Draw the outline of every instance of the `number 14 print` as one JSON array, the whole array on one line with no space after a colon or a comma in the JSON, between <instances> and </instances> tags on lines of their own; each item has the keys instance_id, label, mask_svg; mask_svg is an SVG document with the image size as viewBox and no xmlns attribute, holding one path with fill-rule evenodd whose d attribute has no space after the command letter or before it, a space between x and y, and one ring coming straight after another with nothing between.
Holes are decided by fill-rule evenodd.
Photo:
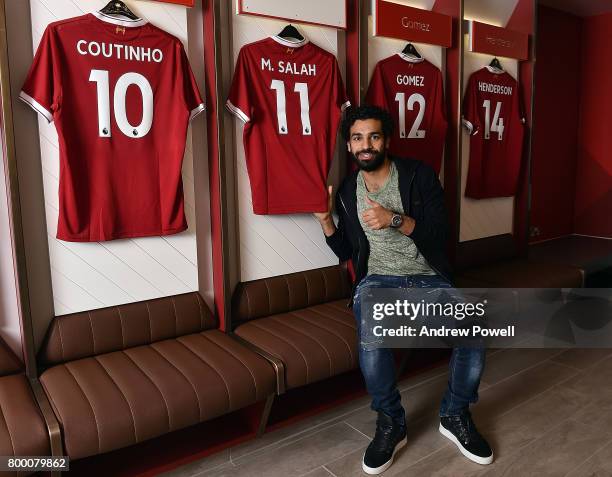
<instances>
[{"instance_id":1,"label":"number 14 print","mask_svg":"<svg viewBox=\"0 0 612 477\"><path fill-rule=\"evenodd\" d=\"M497 132L499 141L503 141L504 124L504 120L500 116L502 103L497 101L492 123L490 118L491 106L491 100L484 100L483 106L485 109L485 128L484 139L490 139L490 132Z\"/></svg>"}]
</instances>

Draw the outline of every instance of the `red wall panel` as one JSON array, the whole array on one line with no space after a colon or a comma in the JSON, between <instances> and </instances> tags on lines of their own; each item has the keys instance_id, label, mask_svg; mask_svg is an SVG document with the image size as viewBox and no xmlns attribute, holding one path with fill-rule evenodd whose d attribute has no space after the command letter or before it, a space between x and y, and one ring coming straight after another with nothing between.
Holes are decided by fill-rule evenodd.
<instances>
[{"instance_id":1,"label":"red wall panel","mask_svg":"<svg viewBox=\"0 0 612 477\"><path fill-rule=\"evenodd\" d=\"M572 233L574 229L574 205L576 185L576 168L578 141L578 119L580 99L580 68L582 19L571 14L540 6L538 10L538 24L537 59L535 81L534 126L531 171L532 175L531 224L540 230L541 235L531 238L536 241L557 237Z\"/></svg>"},{"instance_id":2,"label":"red wall panel","mask_svg":"<svg viewBox=\"0 0 612 477\"><path fill-rule=\"evenodd\" d=\"M458 139L457 135L460 129L459 120L459 98L460 82L459 71L461 54L460 45L461 41L459 23L461 19L460 4L458 0L436 0L431 11L451 16L453 20L453 45L446 49L445 95L447 107L447 116L449 123L446 140L444 164L444 179L445 201L452 235L447 248L451 263L456 263L456 240L458 236L459 218L457 202L458 198L458 159L457 149Z\"/></svg>"},{"instance_id":3,"label":"red wall panel","mask_svg":"<svg viewBox=\"0 0 612 477\"><path fill-rule=\"evenodd\" d=\"M608 237L612 238L612 222L610 218L612 210L612 88L612 63L609 58L612 47L612 14L584 18L581 55L581 95L578 131L578 158L577 162L574 217L575 223L574 232L581 234Z\"/></svg>"},{"instance_id":4,"label":"red wall panel","mask_svg":"<svg viewBox=\"0 0 612 477\"><path fill-rule=\"evenodd\" d=\"M221 192L219 179L220 175L218 156L219 149L218 128L216 117L217 111L216 104L217 98L216 77L218 73L215 68L215 15L213 1L203 1L204 27L204 42L205 84L206 96L205 100L207 119L207 132L208 150L211 221L214 306L215 315L219 318L220 329L225 330L225 317L223 275L228 272L224 269L221 215Z\"/></svg>"},{"instance_id":5,"label":"red wall panel","mask_svg":"<svg viewBox=\"0 0 612 477\"><path fill-rule=\"evenodd\" d=\"M506 25L507 29L530 35L530 45L533 40L534 26L534 3L530 0L519 0L511 16ZM520 71L521 89L523 97L523 101L525 108L525 114L529 117L531 105L533 68L533 58L528 61L524 61L520 62Z\"/></svg>"},{"instance_id":6,"label":"red wall panel","mask_svg":"<svg viewBox=\"0 0 612 477\"><path fill-rule=\"evenodd\" d=\"M521 94L527 120L523 150L523 158L515 200L513 236L517 254L524 257L527 253L529 214L529 143L528 139L532 129L531 110L531 101L533 89L532 85L534 69L534 57L520 62L518 76ZM533 0L518 0L514 10L506 25L506 28L529 35L530 48L532 48L535 23L535 4Z\"/></svg>"}]
</instances>

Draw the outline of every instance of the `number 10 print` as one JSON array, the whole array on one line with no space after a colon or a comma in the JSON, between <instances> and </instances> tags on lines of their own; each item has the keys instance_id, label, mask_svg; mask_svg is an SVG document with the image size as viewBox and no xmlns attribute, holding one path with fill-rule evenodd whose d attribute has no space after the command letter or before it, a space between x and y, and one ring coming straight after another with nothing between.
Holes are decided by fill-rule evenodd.
<instances>
[{"instance_id":1,"label":"number 10 print","mask_svg":"<svg viewBox=\"0 0 612 477\"><path fill-rule=\"evenodd\" d=\"M116 123L123 134L131 138L141 138L147 135L151 128L153 120L153 92L149 82L141 73L124 73L117 81L114 90L114 97L113 106ZM90 72L89 81L96 83L97 89L98 129L99 137L111 137L111 120L109 72L105 70L94 70ZM140 125L134 126L129 123L126 110L126 96L128 88L132 85L138 86L142 96L142 119Z\"/></svg>"}]
</instances>

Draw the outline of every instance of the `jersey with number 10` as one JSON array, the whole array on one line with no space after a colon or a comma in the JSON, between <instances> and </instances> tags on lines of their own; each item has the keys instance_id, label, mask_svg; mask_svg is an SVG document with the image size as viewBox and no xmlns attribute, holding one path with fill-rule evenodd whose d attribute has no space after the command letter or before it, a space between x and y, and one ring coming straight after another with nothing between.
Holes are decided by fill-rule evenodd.
<instances>
[{"instance_id":1,"label":"jersey with number 10","mask_svg":"<svg viewBox=\"0 0 612 477\"><path fill-rule=\"evenodd\" d=\"M128 237L174 234L186 229L181 170L189 119L205 109L181 42L173 36L141 19L134 20L120 19L97 12L49 24L43 35L20 97L50 122L54 122L58 134L60 159L58 239L72 241L100 241Z\"/></svg>"},{"instance_id":2,"label":"jersey with number 10","mask_svg":"<svg viewBox=\"0 0 612 477\"><path fill-rule=\"evenodd\" d=\"M521 163L524 130L523 123L524 122L517 82L509 73L485 67L472 74L468 82L463 109L464 123L471 134L469 167L464 196L477 199L513 196L516 192Z\"/></svg>"},{"instance_id":3,"label":"jersey with number 10","mask_svg":"<svg viewBox=\"0 0 612 477\"><path fill-rule=\"evenodd\" d=\"M243 140L255 214L283 214L307 212L324 212L328 209L327 177L335 145L337 127L342 110L348 105L336 58L330 53L307 41L294 41L274 36L243 46L238 56L232 85L226 107L244 123Z\"/></svg>"},{"instance_id":4,"label":"jersey with number 10","mask_svg":"<svg viewBox=\"0 0 612 477\"><path fill-rule=\"evenodd\" d=\"M389 152L396 156L418 159L433 167L436 173L440 172L447 125L444 107L442 76L440 70L426 59L413 59L401 53L379 61L375 67L366 97L366 103L388 109L394 120L395 128L390 141Z\"/></svg>"}]
</instances>

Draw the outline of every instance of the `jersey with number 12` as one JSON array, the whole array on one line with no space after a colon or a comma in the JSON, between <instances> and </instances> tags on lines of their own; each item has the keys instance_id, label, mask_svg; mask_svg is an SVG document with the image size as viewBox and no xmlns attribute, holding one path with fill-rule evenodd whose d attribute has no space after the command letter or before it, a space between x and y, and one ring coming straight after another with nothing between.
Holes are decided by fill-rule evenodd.
<instances>
[{"instance_id":1,"label":"jersey with number 12","mask_svg":"<svg viewBox=\"0 0 612 477\"><path fill-rule=\"evenodd\" d=\"M245 123L243 137L247 168L250 180L254 214L283 214L327 211L328 197L326 182L335 146L336 133L341 111L349 105L335 56L306 40L295 41L275 36L243 46L239 52L232 85L226 107Z\"/></svg>"},{"instance_id":2,"label":"jersey with number 12","mask_svg":"<svg viewBox=\"0 0 612 477\"><path fill-rule=\"evenodd\" d=\"M205 108L183 47L177 38L141 19L131 20L109 16L97 12L49 24L43 35L20 97L50 122L54 122L58 134L60 159L58 239L72 241L99 241L130 237L173 234L186 229L181 170L188 122Z\"/></svg>"},{"instance_id":3,"label":"jersey with number 12","mask_svg":"<svg viewBox=\"0 0 612 477\"><path fill-rule=\"evenodd\" d=\"M371 78L366 97L366 102L388 110L393 117L395 129L390 139L389 152L396 156L418 159L433 167L436 173L440 172L447 125L444 104L442 74L438 68L423 58L415 59L400 53L378 62Z\"/></svg>"},{"instance_id":4,"label":"jersey with number 12","mask_svg":"<svg viewBox=\"0 0 612 477\"><path fill-rule=\"evenodd\" d=\"M486 67L472 74L469 79L463 105L463 113L464 123L471 134L470 145L470 157L465 192L465 196L476 199L513 196L516 192L521 164L524 130L524 121L520 99L520 94L517 81L507 72Z\"/></svg>"}]
</instances>

